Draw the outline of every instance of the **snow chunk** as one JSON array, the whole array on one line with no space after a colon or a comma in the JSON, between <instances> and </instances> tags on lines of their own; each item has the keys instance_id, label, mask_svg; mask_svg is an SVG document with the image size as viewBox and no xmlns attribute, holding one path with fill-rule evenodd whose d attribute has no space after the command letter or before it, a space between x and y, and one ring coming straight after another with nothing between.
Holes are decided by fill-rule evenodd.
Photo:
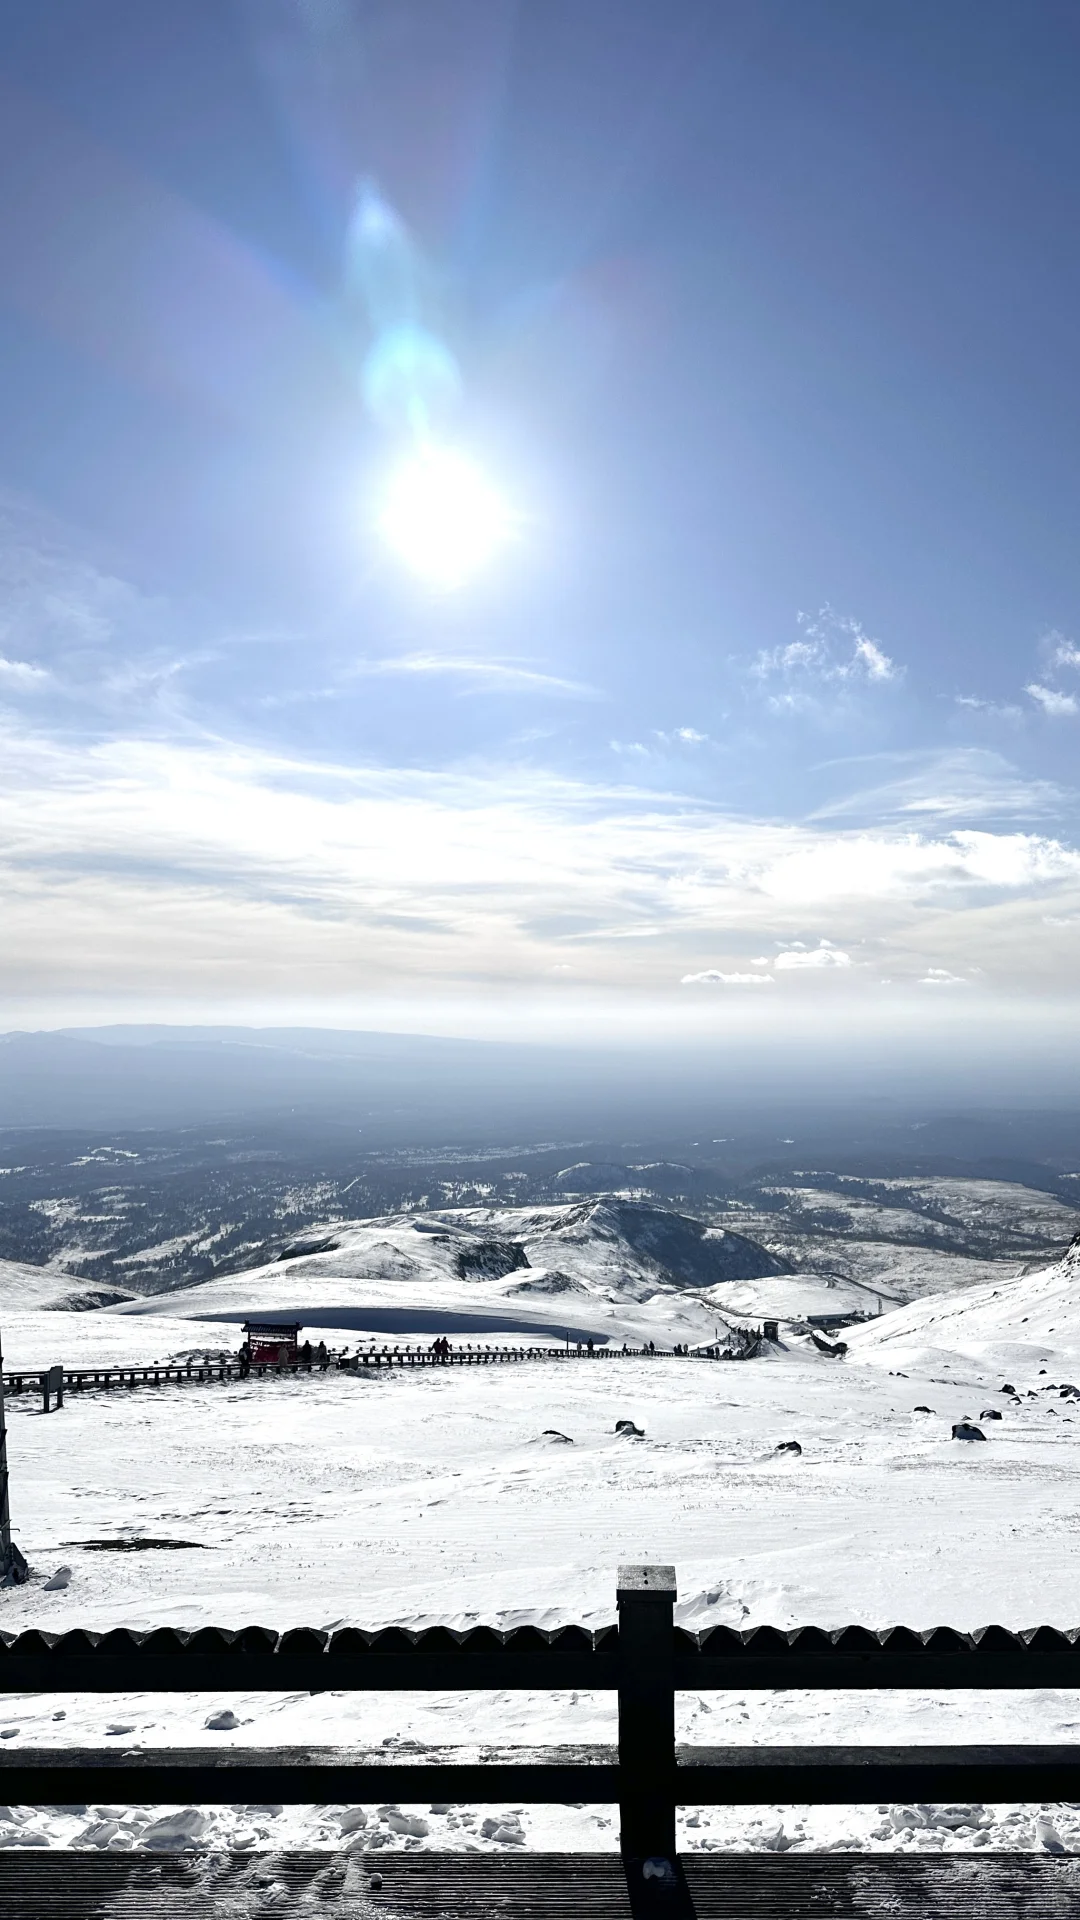
<instances>
[{"instance_id":1,"label":"snow chunk","mask_svg":"<svg viewBox=\"0 0 1080 1920\"><path fill-rule=\"evenodd\" d=\"M158 1819L145 1828L141 1837L143 1846L154 1849L180 1850L192 1846L204 1832L207 1825L207 1816L196 1807L187 1807L173 1812Z\"/></svg>"}]
</instances>

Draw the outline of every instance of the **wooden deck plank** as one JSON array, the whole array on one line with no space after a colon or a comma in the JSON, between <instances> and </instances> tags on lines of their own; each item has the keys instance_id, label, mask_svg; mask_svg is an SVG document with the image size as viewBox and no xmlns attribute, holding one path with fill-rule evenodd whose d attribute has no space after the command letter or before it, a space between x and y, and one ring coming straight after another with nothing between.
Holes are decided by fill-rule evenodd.
<instances>
[{"instance_id":1,"label":"wooden deck plank","mask_svg":"<svg viewBox=\"0 0 1080 1920\"><path fill-rule=\"evenodd\" d=\"M1006 1920L1071 1920L1080 1905L1080 1856L974 1853L891 1855L848 1854L781 1856L687 1856L683 1862L697 1920L825 1920L833 1915L856 1920Z\"/></svg>"},{"instance_id":2,"label":"wooden deck plank","mask_svg":"<svg viewBox=\"0 0 1080 1920\"><path fill-rule=\"evenodd\" d=\"M365 1856L316 1852L159 1856L14 1850L4 1854L0 1869L0 1920L269 1920L296 1912L332 1920L727 1920L993 1920L1072 1920L1080 1907L1080 1856L973 1853L905 1855L686 1855L683 1887L667 1893L652 1883L630 1903L623 1866L616 1855L373 1852Z\"/></svg>"}]
</instances>

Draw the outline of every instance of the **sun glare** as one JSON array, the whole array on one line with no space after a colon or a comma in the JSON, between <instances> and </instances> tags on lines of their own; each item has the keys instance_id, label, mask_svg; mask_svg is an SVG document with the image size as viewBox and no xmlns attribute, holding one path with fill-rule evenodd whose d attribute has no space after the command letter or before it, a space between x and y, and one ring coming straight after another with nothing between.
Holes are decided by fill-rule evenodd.
<instances>
[{"instance_id":1,"label":"sun glare","mask_svg":"<svg viewBox=\"0 0 1080 1920\"><path fill-rule=\"evenodd\" d=\"M469 459L449 449L428 448L412 458L393 475L378 523L384 536L401 558L416 572L436 586L449 589L464 584L492 558L509 533L512 520L505 503Z\"/></svg>"}]
</instances>

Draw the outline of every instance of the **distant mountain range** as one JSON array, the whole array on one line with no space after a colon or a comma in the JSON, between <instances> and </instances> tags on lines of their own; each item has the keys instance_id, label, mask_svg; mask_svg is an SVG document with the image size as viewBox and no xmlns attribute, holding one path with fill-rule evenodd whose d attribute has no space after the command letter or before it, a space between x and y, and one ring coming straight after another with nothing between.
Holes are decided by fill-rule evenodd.
<instances>
[{"instance_id":1,"label":"distant mountain range","mask_svg":"<svg viewBox=\"0 0 1080 1920\"><path fill-rule=\"evenodd\" d=\"M237 1127L261 1120L308 1139L321 1128L349 1129L367 1148L522 1144L607 1142L617 1146L617 1163L670 1156L673 1147L695 1165L792 1167L843 1162L851 1173L945 1172L1037 1182L1040 1168L1080 1167L1080 1109L953 1111L946 1088L920 1102L887 1098L870 1081L861 1095L840 1094L827 1063L793 1072L786 1091L721 1048L612 1050L474 1041L419 1034L320 1029L128 1025L0 1034L0 1129L102 1130Z\"/></svg>"}]
</instances>

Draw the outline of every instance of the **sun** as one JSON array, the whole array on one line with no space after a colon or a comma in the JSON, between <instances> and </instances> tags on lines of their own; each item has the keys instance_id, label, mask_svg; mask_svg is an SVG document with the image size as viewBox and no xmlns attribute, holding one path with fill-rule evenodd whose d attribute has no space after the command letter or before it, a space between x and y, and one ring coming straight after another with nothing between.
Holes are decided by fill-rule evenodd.
<instances>
[{"instance_id":1,"label":"sun","mask_svg":"<svg viewBox=\"0 0 1080 1920\"><path fill-rule=\"evenodd\" d=\"M452 449L429 447L415 454L392 475L378 523L384 538L407 565L437 588L452 589L467 583L497 552L511 531L512 518L505 502L471 461Z\"/></svg>"}]
</instances>

